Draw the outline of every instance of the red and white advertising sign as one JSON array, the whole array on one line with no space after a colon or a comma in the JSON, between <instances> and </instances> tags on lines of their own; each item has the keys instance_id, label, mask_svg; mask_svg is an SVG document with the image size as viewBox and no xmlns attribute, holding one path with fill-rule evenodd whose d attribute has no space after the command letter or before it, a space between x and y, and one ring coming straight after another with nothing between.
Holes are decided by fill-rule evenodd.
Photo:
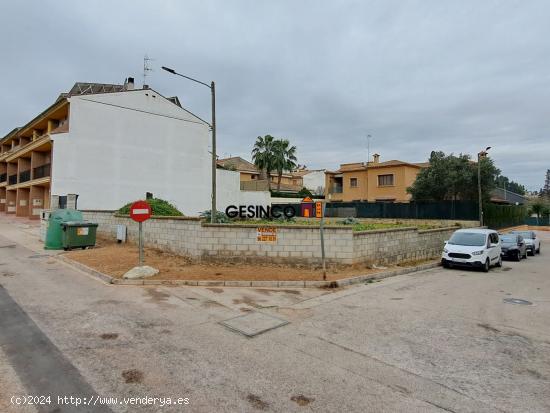
<instances>
[{"instance_id":1,"label":"red and white advertising sign","mask_svg":"<svg viewBox=\"0 0 550 413\"><path fill-rule=\"evenodd\" d=\"M150 205L145 201L135 201L130 208L130 216L134 221L139 222L143 222L149 219L152 215L152 211Z\"/></svg>"}]
</instances>

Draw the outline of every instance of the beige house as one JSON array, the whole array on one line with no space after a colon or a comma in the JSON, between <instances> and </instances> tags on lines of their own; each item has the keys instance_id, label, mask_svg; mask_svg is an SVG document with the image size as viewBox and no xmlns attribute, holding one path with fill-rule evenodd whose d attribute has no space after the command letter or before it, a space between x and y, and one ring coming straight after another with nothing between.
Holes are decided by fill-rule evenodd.
<instances>
[{"instance_id":1,"label":"beige house","mask_svg":"<svg viewBox=\"0 0 550 413\"><path fill-rule=\"evenodd\" d=\"M218 166L227 169L240 172L241 190L261 190L276 189L277 185L278 177L277 173L272 171L269 176L269 180L261 180L261 173L254 164L240 157L231 157L218 160ZM303 179L301 174L290 172L286 172L282 174L280 190L286 192L297 192L303 188Z\"/></svg>"},{"instance_id":2,"label":"beige house","mask_svg":"<svg viewBox=\"0 0 550 413\"><path fill-rule=\"evenodd\" d=\"M380 155L374 154L373 161L366 163L352 163L342 164L337 171L328 171L324 174L326 179L325 192L326 199L333 202L342 201L346 202L353 201L386 202L410 202L411 195L405 190L412 185L421 169L429 166L429 163L412 163L396 160L380 162Z\"/></svg>"}]
</instances>

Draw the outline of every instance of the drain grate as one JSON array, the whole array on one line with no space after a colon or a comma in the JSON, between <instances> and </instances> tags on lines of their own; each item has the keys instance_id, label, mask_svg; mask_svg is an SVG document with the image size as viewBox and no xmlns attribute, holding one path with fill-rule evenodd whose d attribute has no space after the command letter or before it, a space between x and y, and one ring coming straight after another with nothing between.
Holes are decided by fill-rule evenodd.
<instances>
[{"instance_id":1,"label":"drain grate","mask_svg":"<svg viewBox=\"0 0 550 413\"><path fill-rule=\"evenodd\" d=\"M532 305L532 302L526 300L514 298L504 298L503 301L504 303L520 305Z\"/></svg>"}]
</instances>

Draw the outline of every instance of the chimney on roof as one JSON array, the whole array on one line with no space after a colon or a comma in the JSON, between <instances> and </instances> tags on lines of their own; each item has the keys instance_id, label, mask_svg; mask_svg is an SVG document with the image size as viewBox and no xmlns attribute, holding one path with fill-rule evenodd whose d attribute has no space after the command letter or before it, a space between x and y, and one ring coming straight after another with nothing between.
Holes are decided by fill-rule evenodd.
<instances>
[{"instance_id":1,"label":"chimney on roof","mask_svg":"<svg viewBox=\"0 0 550 413\"><path fill-rule=\"evenodd\" d=\"M380 155L376 153L373 156L373 163L378 164L379 162Z\"/></svg>"},{"instance_id":2,"label":"chimney on roof","mask_svg":"<svg viewBox=\"0 0 550 413\"><path fill-rule=\"evenodd\" d=\"M124 90L134 90L134 78L132 77L128 77L125 81L124 86Z\"/></svg>"}]
</instances>

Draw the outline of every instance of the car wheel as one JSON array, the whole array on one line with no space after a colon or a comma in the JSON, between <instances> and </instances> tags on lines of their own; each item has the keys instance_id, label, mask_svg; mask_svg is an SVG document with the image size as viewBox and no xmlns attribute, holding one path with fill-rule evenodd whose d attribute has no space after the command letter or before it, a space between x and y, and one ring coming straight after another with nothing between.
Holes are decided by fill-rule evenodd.
<instances>
[{"instance_id":1,"label":"car wheel","mask_svg":"<svg viewBox=\"0 0 550 413\"><path fill-rule=\"evenodd\" d=\"M525 259L529 258L528 257L527 249L523 257Z\"/></svg>"},{"instance_id":2,"label":"car wheel","mask_svg":"<svg viewBox=\"0 0 550 413\"><path fill-rule=\"evenodd\" d=\"M528 250L530 251L526 251L526 256L528 252L531 256L533 256L535 255L535 250L533 249Z\"/></svg>"},{"instance_id":3,"label":"car wheel","mask_svg":"<svg viewBox=\"0 0 550 413\"><path fill-rule=\"evenodd\" d=\"M537 254L540 254L540 245L539 247L536 251Z\"/></svg>"},{"instance_id":4,"label":"car wheel","mask_svg":"<svg viewBox=\"0 0 550 413\"><path fill-rule=\"evenodd\" d=\"M502 256L500 256L498 261L496 265L498 267L502 267Z\"/></svg>"},{"instance_id":5,"label":"car wheel","mask_svg":"<svg viewBox=\"0 0 550 413\"><path fill-rule=\"evenodd\" d=\"M442 261L442 266L445 268L449 268L449 265L447 261Z\"/></svg>"},{"instance_id":6,"label":"car wheel","mask_svg":"<svg viewBox=\"0 0 550 413\"><path fill-rule=\"evenodd\" d=\"M488 258L485 262L485 263L482 269L485 273L489 272L490 266L490 262Z\"/></svg>"},{"instance_id":7,"label":"car wheel","mask_svg":"<svg viewBox=\"0 0 550 413\"><path fill-rule=\"evenodd\" d=\"M521 260L522 256L521 252L518 250L515 255L514 259L519 262Z\"/></svg>"}]
</instances>

